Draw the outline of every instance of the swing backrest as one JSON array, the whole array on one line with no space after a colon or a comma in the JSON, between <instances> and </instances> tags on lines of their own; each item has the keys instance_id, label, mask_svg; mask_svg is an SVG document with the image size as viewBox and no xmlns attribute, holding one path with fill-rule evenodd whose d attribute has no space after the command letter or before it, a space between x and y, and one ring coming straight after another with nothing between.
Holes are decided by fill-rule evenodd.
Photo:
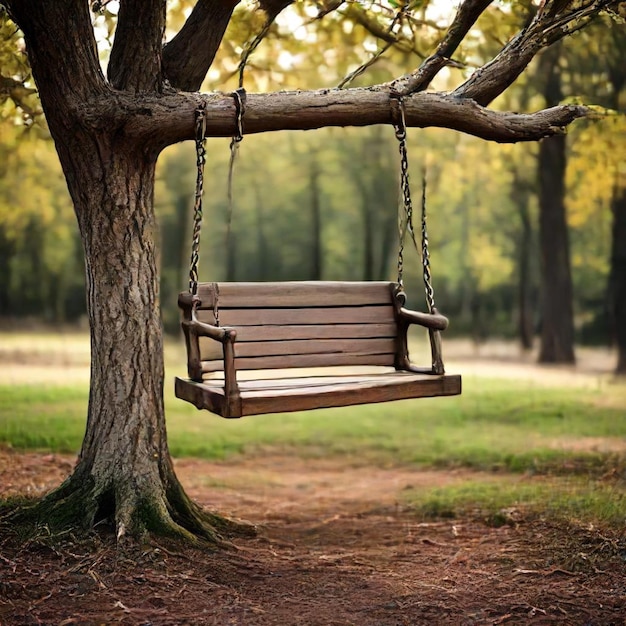
<instances>
[{"instance_id":1,"label":"swing backrest","mask_svg":"<svg viewBox=\"0 0 626 626\"><path fill-rule=\"evenodd\" d=\"M220 326L234 328L237 334L235 345L235 366L237 370L299 368L308 368L321 366L368 365L394 366L398 349L404 349L405 339L399 337L395 298L396 284L391 282L315 282L246 283L202 283L198 285L198 293L201 303L197 310L198 320L216 326L216 312ZM220 343L201 337L200 346L202 369L206 373L223 369L223 357Z\"/></svg>"}]
</instances>

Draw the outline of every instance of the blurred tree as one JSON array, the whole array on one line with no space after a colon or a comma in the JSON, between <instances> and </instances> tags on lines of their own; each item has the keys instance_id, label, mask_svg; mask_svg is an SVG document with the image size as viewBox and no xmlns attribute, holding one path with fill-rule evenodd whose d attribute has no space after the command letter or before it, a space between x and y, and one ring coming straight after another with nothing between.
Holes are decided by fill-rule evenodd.
<instances>
[{"instance_id":1,"label":"blurred tree","mask_svg":"<svg viewBox=\"0 0 626 626\"><path fill-rule=\"evenodd\" d=\"M586 293L588 314L583 318L584 329L596 339L606 340L606 319L608 310L610 333L618 348L617 372L621 370L626 362L626 310L624 276L626 253L626 237L624 209L625 179L623 165L626 160L626 117L624 113L626 36L623 19L607 21L602 28L593 28L578 35L568 73L574 89L581 93L593 93L598 113L595 123L582 125L572 136L571 164L568 168L569 212L577 249L573 259L577 278L576 288ZM603 282L608 279L607 299L604 294Z\"/></svg>"},{"instance_id":2,"label":"blurred tree","mask_svg":"<svg viewBox=\"0 0 626 626\"><path fill-rule=\"evenodd\" d=\"M545 139L540 143L538 165L539 189L539 235L541 255L541 342L539 363L575 363L574 344L573 290L572 284L568 233L565 204L566 140L564 134ZM546 107L557 106L563 98L561 70L562 46L559 42L541 55L537 71Z\"/></svg>"},{"instance_id":3,"label":"blurred tree","mask_svg":"<svg viewBox=\"0 0 626 626\"><path fill-rule=\"evenodd\" d=\"M49 322L61 323L66 321L68 312L75 318L84 313L84 273L77 252L80 244L72 218L72 207L52 143L43 139L45 128L16 126L6 121L0 121L4 139L0 144L0 309L4 315L37 317Z\"/></svg>"},{"instance_id":4,"label":"blurred tree","mask_svg":"<svg viewBox=\"0 0 626 626\"><path fill-rule=\"evenodd\" d=\"M535 330L535 303L532 280L533 221L530 207L533 185L524 174L523 170L517 163L512 166L511 201L517 209L520 227L519 235L516 239L517 246L518 274L517 306L518 310L518 336L523 349L528 350L532 349Z\"/></svg>"},{"instance_id":5,"label":"blurred tree","mask_svg":"<svg viewBox=\"0 0 626 626\"><path fill-rule=\"evenodd\" d=\"M321 280L323 276L323 251L322 220L321 209L322 203L321 199L320 178L321 173L319 164L315 154L310 158L309 171L310 210L311 222L310 226L312 234L311 261L311 267L310 280Z\"/></svg>"},{"instance_id":6,"label":"blurred tree","mask_svg":"<svg viewBox=\"0 0 626 626\"><path fill-rule=\"evenodd\" d=\"M393 250L396 239L397 223L397 175L398 167L396 154L397 146L392 153L390 141L393 135L387 129L377 126L360 133L360 137L354 137L350 140L342 142L339 148L341 152L341 169L343 181L351 183L350 192L351 201L359 206L361 220L362 242L362 260L356 264L362 268L361 279L366 280L381 280L389 278Z\"/></svg>"},{"instance_id":7,"label":"blurred tree","mask_svg":"<svg viewBox=\"0 0 626 626\"><path fill-rule=\"evenodd\" d=\"M621 117L615 118L613 133L616 135L617 141L613 141L612 152L614 159L612 170L613 178L611 203L612 229L609 284L608 282L609 309L618 350L616 372L621 375L626 375L626 166L626 125L624 99L626 88L626 34L623 24L613 24L611 28L611 44L607 58L610 92L609 105L615 113L621 111Z\"/></svg>"},{"instance_id":8,"label":"blurred tree","mask_svg":"<svg viewBox=\"0 0 626 626\"><path fill-rule=\"evenodd\" d=\"M159 154L168 145L195 137L194 117L204 116L208 136L230 136L234 131L235 109L232 95L216 93L203 97L196 93L210 69L238 2L199 0L176 35L164 45L167 12L165 0L120 1L105 78L102 69L92 20L86 0L3 0L13 21L22 31L34 79L75 208L85 253L92 354L92 376L86 433L76 469L66 482L28 513L42 516L48 526L90 526L105 518L115 519L117 538L148 531L217 540L216 530L230 527L225 521L202 511L188 499L176 477L167 446L162 390L163 378L162 335L159 306L156 220L154 210L155 165ZM435 49L416 70L396 81L374 87L248 94L244 127L246 134L275 130L389 123L391 97L404 97L407 125L447 127L493 141L512 142L548 137L588 111L582 106L563 106L531 114L500 113L484 108L514 82L538 53L617 2L601 0L559 2L546 0L526 27L504 44L497 56L451 92L426 92L427 86L446 65L482 13L489 9L490 0L463 0ZM375 2L365 16L326 14L347 34L358 26L368 32L368 42L398 38L397 48L419 51L412 43L421 37L408 5ZM293 20L301 4L286 21L305 58L316 50L306 25L303 33ZM278 78L296 65L292 53L272 62ZM266 16L279 15L276 5L263 4ZM241 10L252 20L257 10L244 5ZM314 16L325 8L310 4ZM99 0L96 8L109 5Z\"/></svg>"}]
</instances>

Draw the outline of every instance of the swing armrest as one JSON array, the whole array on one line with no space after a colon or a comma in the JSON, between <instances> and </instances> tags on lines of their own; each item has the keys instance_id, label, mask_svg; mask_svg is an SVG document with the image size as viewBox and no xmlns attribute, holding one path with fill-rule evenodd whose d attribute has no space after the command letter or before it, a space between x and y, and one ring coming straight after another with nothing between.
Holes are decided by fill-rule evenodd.
<instances>
[{"instance_id":1,"label":"swing armrest","mask_svg":"<svg viewBox=\"0 0 626 626\"><path fill-rule=\"evenodd\" d=\"M225 403L222 410L224 417L241 416L241 399L236 374L234 344L236 339L236 330L229 327L217 327L194 319L182 322L188 344L188 371L191 379L202 382L204 372L200 356L199 337L207 337L223 343L223 355Z\"/></svg>"},{"instance_id":2,"label":"swing armrest","mask_svg":"<svg viewBox=\"0 0 626 626\"><path fill-rule=\"evenodd\" d=\"M203 377L203 370L201 357L199 337L207 337L217 341L223 344L225 371L231 372L234 368L233 364L234 354L234 343L236 336L236 332L234 329L225 327L218 327L195 320L186 319L181 324L185 339L187 351L188 363L188 373L190 379L201 382Z\"/></svg>"},{"instance_id":3,"label":"swing armrest","mask_svg":"<svg viewBox=\"0 0 626 626\"><path fill-rule=\"evenodd\" d=\"M448 319L444 316L438 313L437 310L432 314L409 310L403 307L399 307L399 316L405 321L409 323L414 323L432 330L444 331L448 326Z\"/></svg>"},{"instance_id":4,"label":"swing armrest","mask_svg":"<svg viewBox=\"0 0 626 626\"><path fill-rule=\"evenodd\" d=\"M183 328L198 337L207 337L223 343L227 341L234 341L236 336L236 332L234 329L227 327L219 327L202 322L198 320L187 320L182 322Z\"/></svg>"},{"instance_id":5,"label":"swing armrest","mask_svg":"<svg viewBox=\"0 0 626 626\"><path fill-rule=\"evenodd\" d=\"M444 315L440 315L435 307L432 314L408 310L403 307L399 307L398 312L401 320L407 324L414 323L428 328L431 351L432 364L431 368L419 368L409 362L406 344L406 325L404 330L403 339L404 350L400 357L400 369L404 369L418 373L422 373L438 375L443 375L445 371L442 354L442 345L440 332L446 329L448 325L448 320Z\"/></svg>"}]
</instances>

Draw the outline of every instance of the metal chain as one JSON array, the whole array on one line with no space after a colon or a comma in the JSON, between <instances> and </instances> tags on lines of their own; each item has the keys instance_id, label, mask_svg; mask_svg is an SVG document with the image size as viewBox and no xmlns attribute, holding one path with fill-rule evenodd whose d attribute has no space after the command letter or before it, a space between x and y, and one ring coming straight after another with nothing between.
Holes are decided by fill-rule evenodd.
<instances>
[{"instance_id":1,"label":"metal chain","mask_svg":"<svg viewBox=\"0 0 626 626\"><path fill-rule=\"evenodd\" d=\"M417 244L413 223L413 208L410 190L405 111L404 100L399 94L392 93L392 120L396 137L399 143L400 163L400 179L401 201L398 218L399 239L398 260L397 266L398 272L398 284L403 287L404 251L404 243L407 231L416 249L421 255L423 271L423 278L428 309L431 314L435 308L434 292L431 282L429 246L426 222L426 188L425 175L423 179L421 227L421 251Z\"/></svg>"},{"instance_id":2,"label":"metal chain","mask_svg":"<svg viewBox=\"0 0 626 626\"><path fill-rule=\"evenodd\" d=\"M407 228L412 222L412 202L410 194L408 166L408 159L406 141L406 129L402 99L398 97L395 101L398 107L394 116L394 128L396 137L399 143L400 165L400 192L401 194L398 215L398 227L399 243L397 267L398 273L397 283L403 287L404 251L404 241Z\"/></svg>"},{"instance_id":3,"label":"metal chain","mask_svg":"<svg viewBox=\"0 0 626 626\"><path fill-rule=\"evenodd\" d=\"M426 171L424 170L422 177L422 195L421 218L421 231L422 253L423 279L425 290L427 304L429 313L433 313L435 308L434 291L431 282L430 257L429 252L429 244L426 220Z\"/></svg>"},{"instance_id":4,"label":"metal chain","mask_svg":"<svg viewBox=\"0 0 626 626\"><path fill-rule=\"evenodd\" d=\"M231 227L234 203L233 194L233 180L234 166L240 144L243 139L243 119L245 111L246 90L241 87L236 90L232 94L235 101L236 113L236 132L231 139L230 146L230 157L228 175L228 206L227 221L226 244L227 255L229 249L231 237Z\"/></svg>"},{"instance_id":5,"label":"metal chain","mask_svg":"<svg viewBox=\"0 0 626 626\"><path fill-rule=\"evenodd\" d=\"M198 273L199 251L200 240L202 221L202 202L204 170L206 159L205 137L206 129L206 101L203 101L197 108L195 112L195 140L197 173L195 191L192 245L189 276L189 290L192 295L197 295L198 283Z\"/></svg>"},{"instance_id":6,"label":"metal chain","mask_svg":"<svg viewBox=\"0 0 626 626\"><path fill-rule=\"evenodd\" d=\"M198 273L199 251L203 212L203 205L202 201L204 180L204 171L206 160L206 101L202 101L195 110L195 139L197 172L195 189L192 246L189 275L189 290L192 295L197 295L198 285ZM228 199L229 203L227 237L229 240L233 205L232 190L232 178L234 163L238 146L243 138L243 120L245 96L245 90L239 89L233 93L236 106L236 133L232 138L230 146L231 154L228 181ZM216 309L216 318L218 313Z\"/></svg>"},{"instance_id":7,"label":"metal chain","mask_svg":"<svg viewBox=\"0 0 626 626\"><path fill-rule=\"evenodd\" d=\"M213 304L214 322L215 326L220 327L219 312L219 287L218 283L213 283L213 293L214 299Z\"/></svg>"}]
</instances>

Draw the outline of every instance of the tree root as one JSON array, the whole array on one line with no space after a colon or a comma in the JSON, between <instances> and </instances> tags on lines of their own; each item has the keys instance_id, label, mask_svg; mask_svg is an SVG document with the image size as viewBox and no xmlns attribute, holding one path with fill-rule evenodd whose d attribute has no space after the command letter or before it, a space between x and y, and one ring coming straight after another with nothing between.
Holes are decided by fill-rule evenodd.
<instances>
[{"instance_id":1,"label":"tree root","mask_svg":"<svg viewBox=\"0 0 626 626\"><path fill-rule=\"evenodd\" d=\"M112 485L104 489L95 484L93 478L84 480L75 473L54 491L36 501L20 501L6 506L2 521L12 526L21 526L20 533L36 537L65 537L69 531L74 535L87 534L95 530L108 528L115 534L118 544L145 540L151 536L177 539L192 545L224 548L233 547L229 540L237 536L254 536L257 532L253 525L228 519L206 511L189 499L179 482L174 479L164 493L161 485L150 493L145 490L135 491L125 484L116 489Z\"/></svg>"}]
</instances>

